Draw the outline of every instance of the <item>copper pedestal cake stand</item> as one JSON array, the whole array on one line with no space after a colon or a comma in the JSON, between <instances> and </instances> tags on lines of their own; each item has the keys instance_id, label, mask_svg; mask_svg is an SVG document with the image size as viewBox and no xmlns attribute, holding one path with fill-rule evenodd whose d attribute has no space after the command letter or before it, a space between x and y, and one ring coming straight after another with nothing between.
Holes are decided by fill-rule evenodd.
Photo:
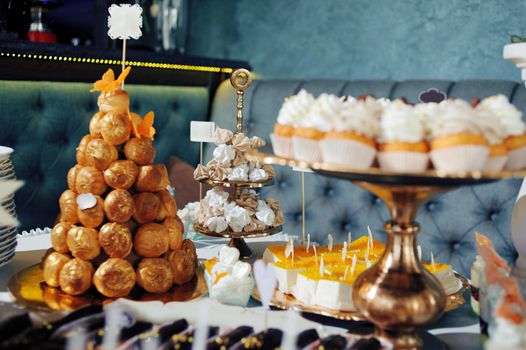
<instances>
[{"instance_id":1,"label":"copper pedestal cake stand","mask_svg":"<svg viewBox=\"0 0 526 350\"><path fill-rule=\"evenodd\" d=\"M481 184L508 178L521 178L526 176L526 171L487 173L483 172L445 173L431 170L417 174L403 174L385 171L377 168L358 170L343 166L324 163L309 163L255 152L248 156L268 164L305 168L309 168L322 175L349 180L379 197L385 202L390 212L391 220L385 223L385 229L388 234L385 251L377 263L359 276L353 286L353 302L362 315L376 325L378 335L387 339L394 344L394 349L415 350L422 348L422 341L416 333L417 329L435 320L444 312L446 304L446 296L437 279L425 270L417 256L416 234L421 230L415 219L419 207L427 200L437 193L451 190L460 186Z\"/></svg>"}]
</instances>

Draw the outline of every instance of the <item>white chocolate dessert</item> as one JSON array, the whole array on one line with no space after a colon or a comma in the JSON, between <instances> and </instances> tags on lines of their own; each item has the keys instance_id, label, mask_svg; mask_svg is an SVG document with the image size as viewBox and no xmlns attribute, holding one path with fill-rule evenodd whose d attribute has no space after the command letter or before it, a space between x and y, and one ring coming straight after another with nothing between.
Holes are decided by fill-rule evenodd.
<instances>
[{"instance_id":1,"label":"white chocolate dessert","mask_svg":"<svg viewBox=\"0 0 526 350\"><path fill-rule=\"evenodd\" d=\"M252 274L252 269L250 264L239 260L240 253L238 249L226 246L223 246L219 253L219 257L208 260L204 262L205 270L205 277L208 287L210 297L222 303L233 305L245 306L250 298L255 284Z\"/></svg>"}]
</instances>

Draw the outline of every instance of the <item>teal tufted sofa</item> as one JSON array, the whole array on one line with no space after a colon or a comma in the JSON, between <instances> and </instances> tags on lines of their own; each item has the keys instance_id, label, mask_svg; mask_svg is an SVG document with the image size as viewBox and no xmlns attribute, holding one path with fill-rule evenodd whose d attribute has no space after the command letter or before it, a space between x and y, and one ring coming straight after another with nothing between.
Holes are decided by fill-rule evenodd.
<instances>
[{"instance_id":1,"label":"teal tufted sofa","mask_svg":"<svg viewBox=\"0 0 526 350\"><path fill-rule=\"evenodd\" d=\"M75 163L75 150L81 137L88 133L88 122L92 115L98 110L96 102L98 94L89 92L91 84L75 83L0 81L0 145L10 146L15 149L13 160L17 177L26 181L26 185L16 194L17 212L22 225L21 230L52 225L58 213L58 198L67 186L66 181L67 170ZM198 159L198 145L189 143L189 130L190 120L206 120L209 96L207 88L201 87L174 87L139 85L125 85L131 100L131 110L143 115L152 109L155 113L155 126L157 130L155 145L158 151L156 161L167 163L170 156L174 155L190 163L196 163Z\"/></svg>"},{"instance_id":2,"label":"teal tufted sofa","mask_svg":"<svg viewBox=\"0 0 526 350\"><path fill-rule=\"evenodd\" d=\"M435 197L422 206L417 218L423 228L417 239L423 248L424 258L428 258L431 250L439 261L451 263L459 272L469 275L469 270L476 253L472 233L477 230L490 236L501 254L511 263L515 261L517 254L511 241L510 224L512 208L521 183L521 180L507 180L484 185L461 188ZM526 89L519 83L508 81L454 81L434 80L397 82L393 81L279 80L261 80L255 82L245 95L245 133L262 136L269 142L269 137L284 97L294 94L303 88L315 95L325 92L353 96L372 94L377 97L386 97L390 98L405 97L411 102L416 102L419 92L434 86L451 96L470 100L477 97L483 98L495 94L505 94L520 109L526 114ZM350 230L354 238L367 233L366 228L369 224L375 236L384 241L385 235L383 224L388 218L388 211L380 199L347 181L333 179L314 174L306 174L306 229L316 240L325 242L328 233L332 233L339 240L345 239ZM280 199L285 218L284 232L301 234L301 175L286 168L276 167L277 174L274 186L263 189L263 194ZM218 89L213 103L212 118L219 126L235 129L235 93L226 81ZM214 145L208 145L206 150L209 159Z\"/></svg>"},{"instance_id":3,"label":"teal tufted sofa","mask_svg":"<svg viewBox=\"0 0 526 350\"><path fill-rule=\"evenodd\" d=\"M89 119L96 110L96 94L89 93L90 84L0 81L0 144L15 148L13 159L17 176L26 181L26 186L16 194L17 210L23 229L52 225L58 211L58 197L66 186L66 172L75 162L75 149L81 137L87 133ZM467 274L475 254L472 232L477 229L493 238L499 252L512 263L517 254L511 242L510 225L511 212L521 180L508 180L485 185L462 188L437 196L422 206L417 218L423 229L418 238L424 249L424 258L432 250L439 260L450 263L461 272ZM419 92L430 87L437 87L452 96L469 99L501 93L509 97L518 108L526 113L526 89L518 83L509 81L395 81L275 80L258 80L246 93L245 132L268 139L284 97L295 93L304 88L316 95L327 92L343 95L373 94L377 97L405 97L410 101L416 101ZM378 198L346 181L332 179L313 174L306 174L306 212L307 230L316 240L324 242L329 231L342 240L350 230L355 238L366 233L366 226L370 225L376 237L384 239L383 223L388 217L387 209ZM131 97L131 109L143 115L151 109L156 113L158 161L167 163L170 155L175 155L194 166L198 160L198 145L189 142L189 126L191 120L207 120L209 95L206 88L126 85ZM296 234L301 232L300 174L285 168L276 167L277 174L275 186L262 190L265 195L275 197L281 201L285 217L285 232ZM235 129L235 94L228 81L220 85L214 96L210 118L220 126ZM209 156L214 145L208 144L205 150Z\"/></svg>"}]
</instances>

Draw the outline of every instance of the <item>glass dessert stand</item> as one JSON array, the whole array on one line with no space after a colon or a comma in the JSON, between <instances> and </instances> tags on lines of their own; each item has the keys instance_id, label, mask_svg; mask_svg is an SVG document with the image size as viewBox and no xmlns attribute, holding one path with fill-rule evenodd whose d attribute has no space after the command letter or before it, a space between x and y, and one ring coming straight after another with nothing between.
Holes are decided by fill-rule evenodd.
<instances>
[{"instance_id":1,"label":"glass dessert stand","mask_svg":"<svg viewBox=\"0 0 526 350\"><path fill-rule=\"evenodd\" d=\"M194 229L195 231L208 236L215 237L230 238L228 246L237 248L240 253L240 257L244 260L253 258L255 254L250 248L244 239L245 238L256 238L269 236L281 232L283 226L272 227L262 231L236 232L230 230L226 230L218 233L210 230L206 227L198 224L194 224ZM233 189L233 194L235 198L239 198L242 190L245 189L252 189L261 188L275 184L272 177L264 181L230 181L224 180L222 181L205 178L205 179L198 180L202 183L214 186L219 186Z\"/></svg>"},{"instance_id":2,"label":"glass dessert stand","mask_svg":"<svg viewBox=\"0 0 526 350\"><path fill-rule=\"evenodd\" d=\"M389 209L391 220L385 223L385 229L388 234L385 251L377 263L358 277L353 286L353 303L364 317L374 323L380 336L387 338L394 344L394 349L422 349L422 342L416 333L417 329L435 320L446 310L446 296L438 281L430 273L426 271L417 256L416 235L420 229L415 219L419 207L427 200L437 193L451 190L460 186L481 184L509 178L526 177L526 170L488 173L478 171L450 174L432 170L417 174L403 174L385 171L377 168L358 170L343 166L324 163L308 163L253 151L247 158L256 159L267 164L304 168L309 168L322 175L349 180L374 194L383 200Z\"/></svg>"}]
</instances>

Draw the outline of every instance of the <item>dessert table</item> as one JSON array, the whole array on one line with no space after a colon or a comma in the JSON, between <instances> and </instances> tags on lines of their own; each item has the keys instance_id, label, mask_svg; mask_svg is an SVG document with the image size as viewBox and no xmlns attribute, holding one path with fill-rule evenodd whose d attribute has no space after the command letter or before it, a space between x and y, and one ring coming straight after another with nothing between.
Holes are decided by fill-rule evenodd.
<instances>
[{"instance_id":1,"label":"dessert table","mask_svg":"<svg viewBox=\"0 0 526 350\"><path fill-rule=\"evenodd\" d=\"M427 329L430 333L435 335L452 350L460 349L471 350L479 349L479 330L478 319L471 310L469 302L469 290L465 295L466 304L457 309L444 315L438 320L431 324ZM10 302L10 298L6 286L11 276L23 269L39 262L49 245L46 235L41 236L23 237L19 236L19 244L15 258L8 264L0 269L0 315L6 315L12 312L17 312L21 310ZM304 318L329 326L344 328L350 328L353 321L342 321L320 316L303 314ZM208 258L215 252L214 244L210 245L208 241L200 244L197 240L197 250L199 258ZM262 253L265 247L271 242L284 239L277 237L249 241L252 248L258 253ZM248 307L256 307L260 305L257 301L251 300ZM224 240L218 240L219 244L224 244Z\"/></svg>"}]
</instances>

